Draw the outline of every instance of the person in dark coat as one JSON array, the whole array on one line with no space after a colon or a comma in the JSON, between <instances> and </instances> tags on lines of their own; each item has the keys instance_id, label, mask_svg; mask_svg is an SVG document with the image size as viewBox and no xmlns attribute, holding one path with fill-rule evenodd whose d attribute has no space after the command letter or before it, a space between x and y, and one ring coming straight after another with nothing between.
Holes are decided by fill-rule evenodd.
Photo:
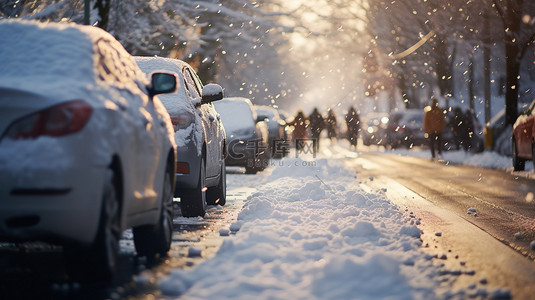
<instances>
[{"instance_id":1,"label":"person in dark coat","mask_svg":"<svg viewBox=\"0 0 535 300\"><path fill-rule=\"evenodd\" d=\"M291 123L288 124L294 128L293 133L293 138L294 140L299 139L306 139L306 137L307 129L309 125L309 121L304 114L302 110L299 110Z\"/></svg>"},{"instance_id":2,"label":"person in dark coat","mask_svg":"<svg viewBox=\"0 0 535 300\"><path fill-rule=\"evenodd\" d=\"M337 137L337 122L336 117L332 109L329 109L328 115L326 123L327 130L328 136L330 140L338 138Z\"/></svg>"},{"instance_id":3,"label":"person in dark coat","mask_svg":"<svg viewBox=\"0 0 535 300\"><path fill-rule=\"evenodd\" d=\"M316 146L316 151L320 150L319 149L319 141L320 135L322 131L325 127L325 121L321 114L319 112L317 108L313 108L315 109L313 111L309 117L310 127L310 131L312 139L315 140Z\"/></svg>"},{"instance_id":4,"label":"person in dark coat","mask_svg":"<svg viewBox=\"0 0 535 300\"><path fill-rule=\"evenodd\" d=\"M352 146L356 149L358 140L358 137L360 129L360 120L359 115L356 110L352 107L351 106L348 112L345 117L345 119L347 127L347 138Z\"/></svg>"},{"instance_id":5,"label":"person in dark coat","mask_svg":"<svg viewBox=\"0 0 535 300\"><path fill-rule=\"evenodd\" d=\"M434 97L432 97L431 106L429 110L426 110L424 117L424 130L427 135L429 143L430 150L432 155L432 159L435 159L436 153L434 152L438 152L439 157L441 155L442 145L441 135L443 131L446 124L445 118L443 110L439 108L438 100Z\"/></svg>"}]
</instances>

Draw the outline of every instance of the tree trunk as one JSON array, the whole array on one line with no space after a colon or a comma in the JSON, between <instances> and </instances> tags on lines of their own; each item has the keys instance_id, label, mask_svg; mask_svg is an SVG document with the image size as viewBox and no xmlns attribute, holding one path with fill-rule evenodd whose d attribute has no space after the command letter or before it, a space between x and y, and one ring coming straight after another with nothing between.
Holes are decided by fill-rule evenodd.
<instances>
[{"instance_id":1,"label":"tree trunk","mask_svg":"<svg viewBox=\"0 0 535 300\"><path fill-rule=\"evenodd\" d=\"M519 81L518 79L520 67L520 63L518 59L519 49L515 44L511 43L506 43L505 47L506 61L506 91L505 98L506 111L505 120L506 124L512 125L516 120L518 113L518 85Z\"/></svg>"},{"instance_id":2,"label":"tree trunk","mask_svg":"<svg viewBox=\"0 0 535 300\"><path fill-rule=\"evenodd\" d=\"M447 40L438 37L435 41L435 45L434 49L435 53L435 68L437 75L437 83L439 88L442 95L452 95L453 91L452 84L452 74L449 61L448 52L448 47Z\"/></svg>"}]
</instances>

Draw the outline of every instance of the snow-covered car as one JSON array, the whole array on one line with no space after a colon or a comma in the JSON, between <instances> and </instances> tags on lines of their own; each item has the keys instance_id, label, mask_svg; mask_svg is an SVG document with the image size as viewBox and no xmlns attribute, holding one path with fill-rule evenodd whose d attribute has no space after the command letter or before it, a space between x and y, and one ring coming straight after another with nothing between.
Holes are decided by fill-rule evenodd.
<instances>
[{"instance_id":1,"label":"snow-covered car","mask_svg":"<svg viewBox=\"0 0 535 300\"><path fill-rule=\"evenodd\" d=\"M386 146L387 142L387 130L389 121L388 114L384 113L370 113L362 117L363 121L362 124L361 137L363 141L363 144L367 146L372 145L379 145Z\"/></svg>"},{"instance_id":2,"label":"snow-covered car","mask_svg":"<svg viewBox=\"0 0 535 300\"><path fill-rule=\"evenodd\" d=\"M132 227L137 255L165 255L170 247L172 232L176 147L173 136L174 131L166 109L155 95L175 91L177 83L177 75L169 73L154 73L150 83L132 57L113 36L96 27L63 24L5 21L0 23L0 172L0 240L13 242L40 241L62 245L68 266L85 279L111 279L116 268L120 236L125 229Z\"/></svg>"},{"instance_id":3,"label":"snow-covered car","mask_svg":"<svg viewBox=\"0 0 535 300\"><path fill-rule=\"evenodd\" d=\"M255 110L257 114L257 121L263 121L267 124L268 128L268 139L269 149L270 153L273 158L281 158L289 153L289 146L287 140L286 127L286 123L280 116L278 111L274 107L263 105L254 105Z\"/></svg>"},{"instance_id":4,"label":"snow-covered car","mask_svg":"<svg viewBox=\"0 0 535 300\"><path fill-rule=\"evenodd\" d=\"M519 115L513 126L512 139L512 146L513 166L515 171L520 171L525 169L525 161L534 160L535 156L535 99L526 110Z\"/></svg>"},{"instance_id":5,"label":"snow-covered car","mask_svg":"<svg viewBox=\"0 0 535 300\"><path fill-rule=\"evenodd\" d=\"M175 93L159 96L162 102L169 113L174 127L178 155L176 173L176 185L175 196L180 197L180 204L183 217L205 216L206 204L214 205L224 205L226 201L226 180L225 155L226 147L225 132L219 116L211 102L223 99L223 91L220 85L214 84L203 86L196 73L187 63L180 60L158 57L139 57L134 58L140 68L147 73L161 70L177 73L180 85Z\"/></svg>"},{"instance_id":6,"label":"snow-covered car","mask_svg":"<svg viewBox=\"0 0 535 300\"><path fill-rule=\"evenodd\" d=\"M253 106L249 99L240 97L230 97L214 103L215 108L220 115L225 129L228 146L226 160L227 166L240 166L245 167L246 173L253 174L265 169L269 163L270 156L268 149L268 131L267 124L263 121L257 121L257 116Z\"/></svg>"}]
</instances>

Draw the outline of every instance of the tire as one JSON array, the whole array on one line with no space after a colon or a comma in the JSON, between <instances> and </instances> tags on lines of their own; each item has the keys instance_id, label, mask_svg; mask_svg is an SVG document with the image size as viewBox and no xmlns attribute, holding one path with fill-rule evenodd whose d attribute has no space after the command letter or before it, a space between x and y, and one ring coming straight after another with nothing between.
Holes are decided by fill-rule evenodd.
<instances>
[{"instance_id":1,"label":"tire","mask_svg":"<svg viewBox=\"0 0 535 300\"><path fill-rule=\"evenodd\" d=\"M157 256L162 257L166 256L171 246L173 226L174 211L173 200L173 178L172 174L173 170L172 166L168 166L165 173L164 182L161 200L161 207L159 219L157 225L146 225L133 228L134 237L134 241L137 253L141 256L145 256L152 258Z\"/></svg>"},{"instance_id":2,"label":"tire","mask_svg":"<svg viewBox=\"0 0 535 300\"><path fill-rule=\"evenodd\" d=\"M199 175L198 182L196 187L192 189L182 189L179 194L181 199L180 204L181 206L182 216L187 217L195 217L199 216L204 217L206 208L206 181L205 164L205 160L202 156L199 168Z\"/></svg>"},{"instance_id":3,"label":"tire","mask_svg":"<svg viewBox=\"0 0 535 300\"><path fill-rule=\"evenodd\" d=\"M222 160L222 164L221 169L220 178L217 186L208 189L206 194L206 198L207 204L212 205L219 205L224 206L226 203L226 165L224 160Z\"/></svg>"},{"instance_id":4,"label":"tire","mask_svg":"<svg viewBox=\"0 0 535 300\"><path fill-rule=\"evenodd\" d=\"M523 171L525 167L525 160L519 157L515 139L512 140L513 163L514 171Z\"/></svg>"},{"instance_id":5,"label":"tire","mask_svg":"<svg viewBox=\"0 0 535 300\"><path fill-rule=\"evenodd\" d=\"M118 183L115 174L110 168L106 175L106 181L103 190L101 212L98 231L94 243L89 247L71 246L67 246L65 250L69 272L75 279L85 281L109 281L112 279L117 267L118 254L119 250L119 241L122 233L120 221L120 203L118 191Z\"/></svg>"}]
</instances>

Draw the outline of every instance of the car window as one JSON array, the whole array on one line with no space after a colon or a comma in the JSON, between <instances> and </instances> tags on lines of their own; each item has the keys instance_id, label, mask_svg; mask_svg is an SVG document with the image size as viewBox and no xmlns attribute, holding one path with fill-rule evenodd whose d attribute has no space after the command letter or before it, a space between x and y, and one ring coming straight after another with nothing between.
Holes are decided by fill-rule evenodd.
<instances>
[{"instance_id":1,"label":"car window","mask_svg":"<svg viewBox=\"0 0 535 300\"><path fill-rule=\"evenodd\" d=\"M186 90L191 97L195 99L196 99L201 97L201 93L197 84L191 72L188 68L184 68L183 70L185 85Z\"/></svg>"}]
</instances>

